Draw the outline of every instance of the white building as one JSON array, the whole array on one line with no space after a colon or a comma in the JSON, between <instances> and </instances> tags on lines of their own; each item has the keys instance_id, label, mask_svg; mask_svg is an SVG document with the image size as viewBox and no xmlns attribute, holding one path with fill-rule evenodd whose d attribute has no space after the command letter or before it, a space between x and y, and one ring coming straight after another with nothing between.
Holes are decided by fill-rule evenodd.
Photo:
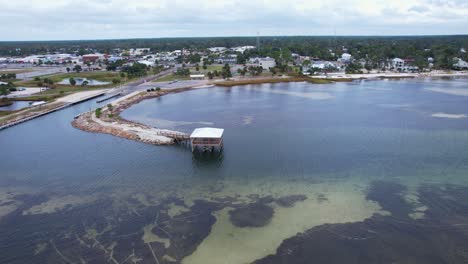
<instances>
[{"instance_id":1,"label":"white building","mask_svg":"<svg viewBox=\"0 0 468 264\"><path fill-rule=\"evenodd\" d=\"M155 63L147 60L142 60L138 61L138 63L143 64L147 66L151 66L150 67L155 65Z\"/></svg>"},{"instance_id":2,"label":"white building","mask_svg":"<svg viewBox=\"0 0 468 264\"><path fill-rule=\"evenodd\" d=\"M237 52L243 53L247 50L251 49L255 49L257 47L253 46L241 46L237 47L231 48L232 51Z\"/></svg>"},{"instance_id":3,"label":"white building","mask_svg":"<svg viewBox=\"0 0 468 264\"><path fill-rule=\"evenodd\" d=\"M277 67L276 66L276 64L275 59L268 57L264 57L266 58L251 58L249 61L250 64L253 64L257 66L261 66L264 70L268 70L271 68Z\"/></svg>"},{"instance_id":4,"label":"white building","mask_svg":"<svg viewBox=\"0 0 468 264\"><path fill-rule=\"evenodd\" d=\"M212 47L207 49L212 52L213 52L217 53L215 52L222 52L228 49L225 47Z\"/></svg>"},{"instance_id":5,"label":"white building","mask_svg":"<svg viewBox=\"0 0 468 264\"><path fill-rule=\"evenodd\" d=\"M182 50L174 50L171 55L173 56L177 56L175 57L180 56L183 54Z\"/></svg>"},{"instance_id":6,"label":"white building","mask_svg":"<svg viewBox=\"0 0 468 264\"><path fill-rule=\"evenodd\" d=\"M343 53L341 57L341 60L345 62L351 61L352 57L352 55L348 53Z\"/></svg>"},{"instance_id":7,"label":"white building","mask_svg":"<svg viewBox=\"0 0 468 264\"><path fill-rule=\"evenodd\" d=\"M400 70L400 71L404 69L405 64L404 60L403 60L399 58L394 58L393 60L392 58L391 64L392 68L394 68L396 70Z\"/></svg>"},{"instance_id":8,"label":"white building","mask_svg":"<svg viewBox=\"0 0 468 264\"><path fill-rule=\"evenodd\" d=\"M203 74L191 74L190 77L191 80L203 80L205 77L205 75Z\"/></svg>"},{"instance_id":9,"label":"white building","mask_svg":"<svg viewBox=\"0 0 468 264\"><path fill-rule=\"evenodd\" d=\"M335 64L331 63L333 62L325 61L313 61L311 65L310 64L310 68L316 68L320 69L331 68L336 68Z\"/></svg>"},{"instance_id":10,"label":"white building","mask_svg":"<svg viewBox=\"0 0 468 264\"><path fill-rule=\"evenodd\" d=\"M468 69L468 62L461 60L463 59L458 59L458 62L454 64L453 65L454 68L459 69Z\"/></svg>"},{"instance_id":11,"label":"white building","mask_svg":"<svg viewBox=\"0 0 468 264\"><path fill-rule=\"evenodd\" d=\"M129 50L129 54L132 56L140 56L144 54L146 54L150 52L150 49L148 48L134 48L136 49L131 49Z\"/></svg>"}]
</instances>

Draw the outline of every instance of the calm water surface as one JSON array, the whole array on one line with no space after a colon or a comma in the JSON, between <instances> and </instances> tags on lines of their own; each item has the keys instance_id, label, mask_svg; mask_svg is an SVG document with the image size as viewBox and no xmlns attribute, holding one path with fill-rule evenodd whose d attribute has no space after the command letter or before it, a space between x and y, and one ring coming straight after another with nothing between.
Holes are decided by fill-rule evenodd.
<instances>
[{"instance_id":1,"label":"calm water surface","mask_svg":"<svg viewBox=\"0 0 468 264\"><path fill-rule=\"evenodd\" d=\"M30 102L32 101L14 101L11 105L5 106L0 106L0 111L13 111L28 107L30 106Z\"/></svg>"},{"instance_id":2,"label":"calm water surface","mask_svg":"<svg viewBox=\"0 0 468 264\"><path fill-rule=\"evenodd\" d=\"M123 118L189 133L196 127L220 127L225 129L225 148L221 154L199 153L194 156L186 146L153 146L107 135L87 133L73 128L70 124L74 115L98 107L93 101L83 103L0 132L0 229L0 263L309 263L313 258L319 263L464 263L468 258L468 98L459 92L468 87L468 79L389 80L316 85L304 83L271 84L224 88L199 89L141 102L122 113Z\"/></svg>"}]
</instances>

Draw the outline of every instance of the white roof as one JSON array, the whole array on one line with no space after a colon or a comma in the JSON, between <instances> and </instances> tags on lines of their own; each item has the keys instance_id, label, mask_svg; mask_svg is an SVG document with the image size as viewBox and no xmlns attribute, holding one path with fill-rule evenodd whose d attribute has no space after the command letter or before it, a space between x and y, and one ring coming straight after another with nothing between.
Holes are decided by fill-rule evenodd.
<instances>
[{"instance_id":1,"label":"white roof","mask_svg":"<svg viewBox=\"0 0 468 264\"><path fill-rule=\"evenodd\" d=\"M194 74L189 76L191 77L189 78L201 78L206 76L203 74Z\"/></svg>"},{"instance_id":2,"label":"white roof","mask_svg":"<svg viewBox=\"0 0 468 264\"><path fill-rule=\"evenodd\" d=\"M225 129L216 128L212 128L206 127L204 128L196 128L192 133L190 137L193 138L221 138L223 134L224 130Z\"/></svg>"}]
</instances>

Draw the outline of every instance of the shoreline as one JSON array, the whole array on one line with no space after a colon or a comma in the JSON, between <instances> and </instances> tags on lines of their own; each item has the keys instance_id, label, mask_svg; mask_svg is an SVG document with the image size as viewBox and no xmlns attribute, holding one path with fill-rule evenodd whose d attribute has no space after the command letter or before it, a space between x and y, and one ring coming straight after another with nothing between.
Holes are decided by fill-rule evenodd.
<instances>
[{"instance_id":1,"label":"shoreline","mask_svg":"<svg viewBox=\"0 0 468 264\"><path fill-rule=\"evenodd\" d=\"M303 76L291 77L287 76L285 77L263 77L255 78L235 79L225 80L216 82L212 82L212 84L223 87L229 87L241 85L259 84L274 83L302 82L307 82L315 84L328 84L336 82L333 80L317 78L312 78L307 76ZM351 81L353 80L348 80Z\"/></svg>"},{"instance_id":2,"label":"shoreline","mask_svg":"<svg viewBox=\"0 0 468 264\"><path fill-rule=\"evenodd\" d=\"M184 87L169 90L153 91L137 91L115 100L110 103L111 108L106 106L101 109L100 117L96 116L96 111L85 112L77 116L72 122L72 126L76 128L87 132L96 133L109 134L118 137L155 145L170 145L174 144L180 140L187 140L190 136L182 132L172 130L160 129L136 122L123 119L120 115L123 111L140 102L146 100L160 97L165 95L179 93L191 90L218 86L221 87L230 87L244 85L273 83L306 82L314 84L329 84L339 82L351 82L355 80L370 79L401 78L417 78L413 76L406 75L382 75L372 78L364 78L359 75L354 75L353 78L330 78L324 79L305 76L295 77L283 77L255 78L219 81L214 81L205 85ZM430 78L447 76L420 76L418 77ZM450 77L468 76L468 75L452 75Z\"/></svg>"},{"instance_id":3,"label":"shoreline","mask_svg":"<svg viewBox=\"0 0 468 264\"><path fill-rule=\"evenodd\" d=\"M452 78L463 77L468 78L468 72L460 72L454 73L438 72L432 73L389 73L355 74L334 74L315 76L276 76L268 77L246 78L235 78L227 80L217 81L213 81L211 84L224 87L231 87L241 85L261 84L272 83L304 82L315 84L330 84L338 82L351 82L357 80L372 80L395 79L431 78Z\"/></svg>"},{"instance_id":4,"label":"shoreline","mask_svg":"<svg viewBox=\"0 0 468 264\"><path fill-rule=\"evenodd\" d=\"M354 74L336 73L332 73L326 76L311 76L311 78L322 79L332 79L336 80L341 79L349 79L353 80L362 79L394 79L417 78L438 78L451 77L449 78L458 77L468 77L468 71L451 72L435 71L434 72L418 73L387 73L389 72L381 73Z\"/></svg>"},{"instance_id":5,"label":"shoreline","mask_svg":"<svg viewBox=\"0 0 468 264\"><path fill-rule=\"evenodd\" d=\"M339 82L351 82L357 80L372 80L395 79L418 78L468 78L468 71L451 73L443 72L419 73L414 74L408 73L392 73L360 74L336 74L325 76L278 76L250 78L235 78L228 80L216 80L209 82L205 85L184 87L161 91L157 97L170 93L175 93L184 91L190 89L202 88L211 86L228 87L246 85L283 83L294 82L307 82L313 84L329 84ZM63 99L50 102L40 107L28 108L23 110L15 111L0 117L0 127L9 127L16 123L20 123L23 119L26 121L42 115L51 111L60 109L69 102L62 102ZM156 142L156 144L166 144L167 139L161 138L160 142L153 140L149 140L150 142ZM83 125L83 130L94 130L90 132L97 132L101 129L93 128L87 128ZM129 97L125 96L113 102L116 103L123 99ZM126 138L130 138L134 137L124 133ZM137 124L146 128L152 128L142 124ZM119 132L111 132L110 134L122 134ZM136 122L131 122L132 126ZM78 92L82 94L87 92ZM133 104L139 103L135 101ZM168 144L174 144L172 142Z\"/></svg>"},{"instance_id":6,"label":"shoreline","mask_svg":"<svg viewBox=\"0 0 468 264\"><path fill-rule=\"evenodd\" d=\"M12 111L8 114L0 117L0 130L8 128L13 126L36 118L62 109L75 104L92 99L101 95L105 94L108 90L95 90L91 91L86 91L74 93L60 98L54 101L39 105L35 106L31 106L26 108Z\"/></svg>"},{"instance_id":7,"label":"shoreline","mask_svg":"<svg viewBox=\"0 0 468 264\"><path fill-rule=\"evenodd\" d=\"M120 117L120 113L132 106L146 100L163 96L169 94L179 93L194 89L194 87L187 87L172 90L156 91L149 92L143 91L144 92L137 91L109 103L112 107L107 106L101 109L101 113L99 117L96 115L96 111L85 112L76 117L72 122L72 126L76 128L87 132L107 134L127 139L155 145L171 145L181 140L187 140L190 135L177 131L164 129L160 129L136 122L127 120Z\"/></svg>"}]
</instances>

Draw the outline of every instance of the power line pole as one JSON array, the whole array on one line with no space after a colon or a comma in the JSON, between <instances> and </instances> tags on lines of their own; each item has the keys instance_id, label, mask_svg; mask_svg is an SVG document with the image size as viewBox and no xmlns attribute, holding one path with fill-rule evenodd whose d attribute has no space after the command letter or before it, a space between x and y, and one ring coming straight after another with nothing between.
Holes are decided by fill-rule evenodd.
<instances>
[{"instance_id":1,"label":"power line pole","mask_svg":"<svg viewBox=\"0 0 468 264\"><path fill-rule=\"evenodd\" d=\"M258 52L260 49L260 38L258 30L257 32L257 36L256 40L257 48Z\"/></svg>"}]
</instances>

